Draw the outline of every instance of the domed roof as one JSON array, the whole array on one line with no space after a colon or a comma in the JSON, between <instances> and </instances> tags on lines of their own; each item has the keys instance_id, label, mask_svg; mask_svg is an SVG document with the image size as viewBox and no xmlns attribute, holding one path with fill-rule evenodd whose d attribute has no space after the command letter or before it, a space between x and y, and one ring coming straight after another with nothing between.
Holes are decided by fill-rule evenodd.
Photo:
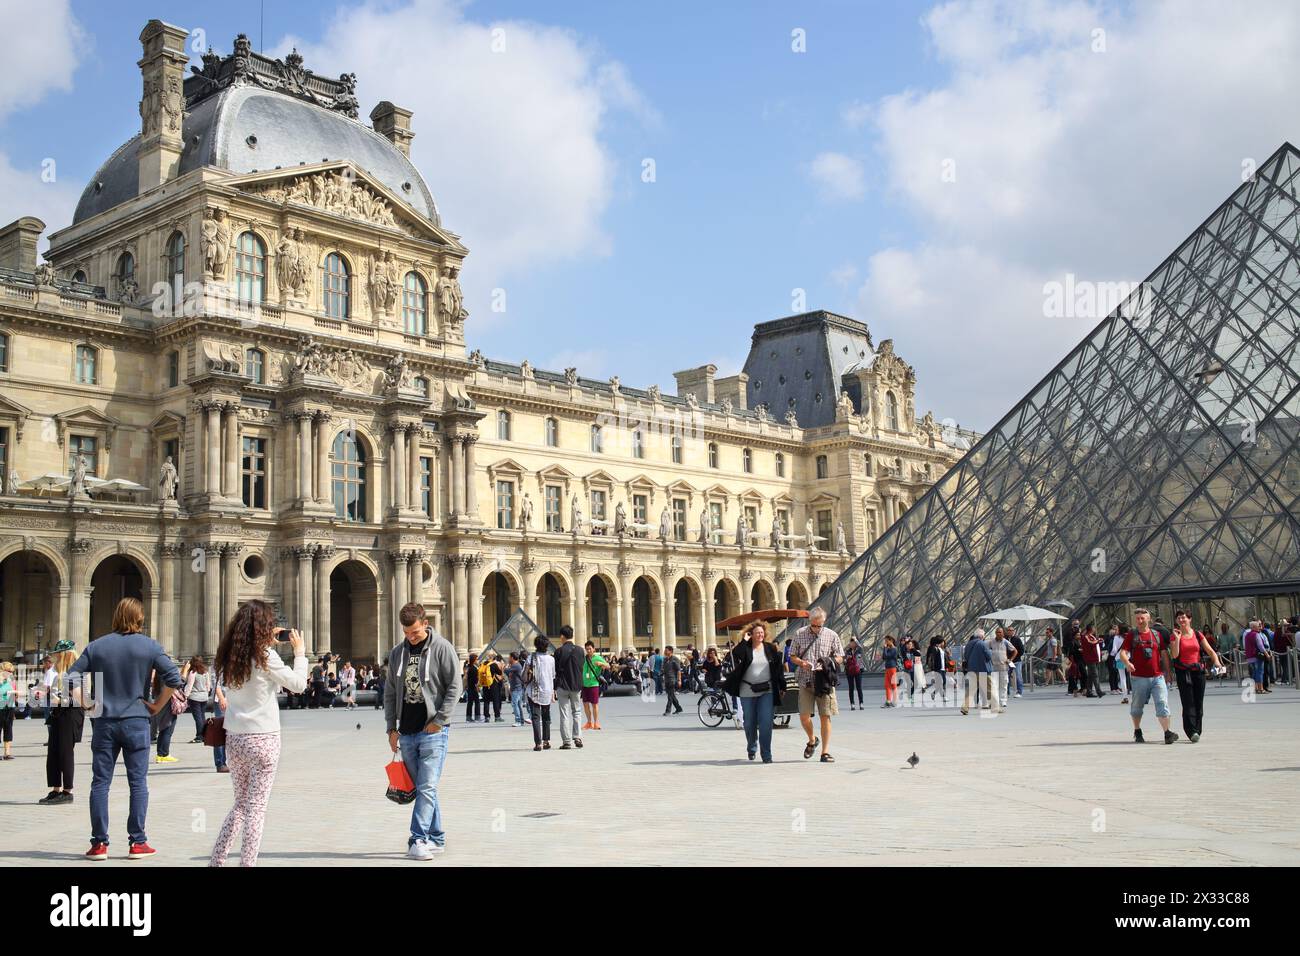
<instances>
[{"instance_id":1,"label":"domed roof","mask_svg":"<svg viewBox=\"0 0 1300 956\"><path fill-rule=\"evenodd\" d=\"M184 144L178 176L208 165L240 174L346 159L379 181L418 214L441 225L433 196L413 163L385 137L339 111L253 85L227 87L195 103L186 112L183 125ZM117 150L99 169L82 194L74 216L74 225L137 196L138 192L137 135Z\"/></svg>"}]
</instances>

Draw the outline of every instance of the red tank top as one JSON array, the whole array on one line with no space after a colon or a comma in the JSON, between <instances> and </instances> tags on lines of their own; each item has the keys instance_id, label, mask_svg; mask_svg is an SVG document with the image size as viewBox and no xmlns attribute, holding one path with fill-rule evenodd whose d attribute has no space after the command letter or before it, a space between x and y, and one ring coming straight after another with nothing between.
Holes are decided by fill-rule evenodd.
<instances>
[{"instance_id":1,"label":"red tank top","mask_svg":"<svg viewBox=\"0 0 1300 956\"><path fill-rule=\"evenodd\" d=\"M1201 639L1199 633L1195 631L1189 636L1174 635L1178 642L1177 662L1184 667L1194 667L1200 663L1201 647Z\"/></svg>"}]
</instances>

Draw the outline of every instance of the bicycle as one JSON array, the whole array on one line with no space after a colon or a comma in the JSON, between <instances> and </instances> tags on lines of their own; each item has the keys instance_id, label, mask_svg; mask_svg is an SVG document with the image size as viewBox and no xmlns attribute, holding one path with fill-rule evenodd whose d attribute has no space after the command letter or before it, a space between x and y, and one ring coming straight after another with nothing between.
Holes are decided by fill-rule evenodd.
<instances>
[{"instance_id":1,"label":"bicycle","mask_svg":"<svg viewBox=\"0 0 1300 956\"><path fill-rule=\"evenodd\" d=\"M730 719L734 721L738 718L730 704L730 696L720 687L705 688L702 692L697 705L697 712L700 720L706 727L715 728L721 726L724 720Z\"/></svg>"}]
</instances>

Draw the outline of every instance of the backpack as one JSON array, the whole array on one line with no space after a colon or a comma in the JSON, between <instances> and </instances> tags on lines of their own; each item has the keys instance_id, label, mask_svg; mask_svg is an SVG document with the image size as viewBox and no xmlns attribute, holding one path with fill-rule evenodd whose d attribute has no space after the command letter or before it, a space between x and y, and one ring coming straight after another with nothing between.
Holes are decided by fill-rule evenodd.
<instances>
[{"instance_id":1,"label":"backpack","mask_svg":"<svg viewBox=\"0 0 1300 956\"><path fill-rule=\"evenodd\" d=\"M169 702L172 714L178 716L186 711L188 707L188 702L186 696L181 688L175 688Z\"/></svg>"},{"instance_id":2,"label":"backpack","mask_svg":"<svg viewBox=\"0 0 1300 956\"><path fill-rule=\"evenodd\" d=\"M523 670L522 679L525 686L529 686L535 683L536 678L535 671L535 667L536 653L530 655L526 664Z\"/></svg>"},{"instance_id":3,"label":"backpack","mask_svg":"<svg viewBox=\"0 0 1300 956\"><path fill-rule=\"evenodd\" d=\"M481 687L488 688L493 685L495 677L490 663L479 665L477 669L478 673L478 682Z\"/></svg>"},{"instance_id":4,"label":"backpack","mask_svg":"<svg viewBox=\"0 0 1300 956\"><path fill-rule=\"evenodd\" d=\"M856 653L847 655L845 667L846 673L850 676L855 676L861 672L861 666L859 658Z\"/></svg>"}]
</instances>

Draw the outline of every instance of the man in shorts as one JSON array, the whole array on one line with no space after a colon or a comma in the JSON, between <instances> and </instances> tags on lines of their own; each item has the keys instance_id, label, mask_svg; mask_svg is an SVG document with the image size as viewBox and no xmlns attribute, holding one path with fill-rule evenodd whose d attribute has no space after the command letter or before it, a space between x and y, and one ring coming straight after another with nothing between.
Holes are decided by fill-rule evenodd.
<instances>
[{"instance_id":1,"label":"man in shorts","mask_svg":"<svg viewBox=\"0 0 1300 956\"><path fill-rule=\"evenodd\" d=\"M587 641L584 646L585 654L582 683L581 698L587 720L581 729L600 730L599 719L599 707L601 670L609 670L610 666L602 655L596 654L596 649L593 642Z\"/></svg>"},{"instance_id":2,"label":"man in shorts","mask_svg":"<svg viewBox=\"0 0 1300 956\"><path fill-rule=\"evenodd\" d=\"M1144 743L1141 722L1146 702L1150 699L1154 701L1157 719L1164 732L1164 743L1171 744L1178 739L1178 735L1170 730L1169 694L1162 663L1165 643L1160 633L1152 629L1150 613L1143 608L1135 611L1135 627L1126 634L1119 653L1122 665L1131 677L1132 689L1130 709L1134 730L1134 743Z\"/></svg>"},{"instance_id":3,"label":"man in shorts","mask_svg":"<svg viewBox=\"0 0 1300 956\"><path fill-rule=\"evenodd\" d=\"M804 752L805 759L810 758L820 742L822 750L820 760L824 763L835 762L829 751L831 717L839 713L834 688L817 695L816 676L818 671L824 671L830 666L839 667L843 665L843 643L835 632L825 626L826 613L821 607L813 607L809 613L809 623L796 633L791 646L790 661L797 669L800 720L808 739ZM814 706L820 718L821 739L814 733L812 718Z\"/></svg>"}]
</instances>

